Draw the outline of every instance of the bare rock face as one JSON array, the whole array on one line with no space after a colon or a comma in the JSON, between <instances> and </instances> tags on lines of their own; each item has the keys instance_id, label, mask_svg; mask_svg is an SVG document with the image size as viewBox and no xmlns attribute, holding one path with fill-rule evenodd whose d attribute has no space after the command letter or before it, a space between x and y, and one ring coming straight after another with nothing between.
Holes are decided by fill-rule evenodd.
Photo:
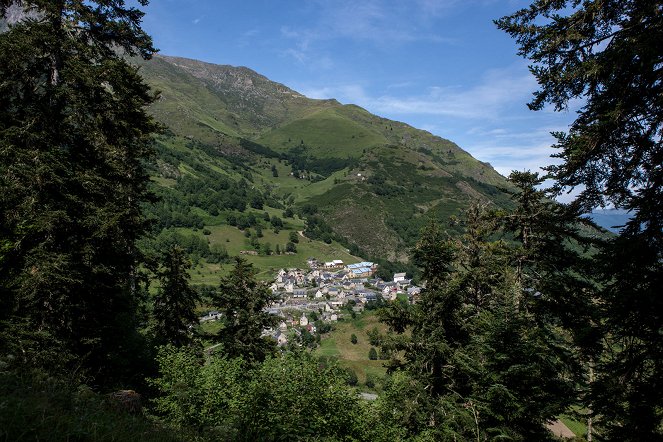
<instances>
[{"instance_id":1,"label":"bare rock face","mask_svg":"<svg viewBox=\"0 0 663 442\"><path fill-rule=\"evenodd\" d=\"M276 83L248 68L223 65L217 65L185 58L159 55L156 57L164 60L198 79L223 100L228 110L236 114L259 129L270 127L283 121L289 117L290 102L294 101L307 100L304 96L282 84Z\"/></svg>"}]
</instances>

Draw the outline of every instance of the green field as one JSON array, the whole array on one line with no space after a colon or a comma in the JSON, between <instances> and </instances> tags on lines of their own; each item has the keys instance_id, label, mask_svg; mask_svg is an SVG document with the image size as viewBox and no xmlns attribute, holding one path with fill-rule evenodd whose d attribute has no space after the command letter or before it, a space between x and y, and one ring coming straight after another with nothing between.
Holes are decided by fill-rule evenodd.
<instances>
[{"instance_id":1,"label":"green field","mask_svg":"<svg viewBox=\"0 0 663 442\"><path fill-rule=\"evenodd\" d=\"M367 375L380 379L386 374L385 361L377 360L370 360L368 356L371 346L366 332L375 327L382 332L386 331L386 326L379 322L375 312L367 312L359 315L354 319L349 319L335 323L335 329L322 338L320 346L315 353L321 356L337 357L341 365L353 369L357 375L360 384L365 384ZM351 334L356 334L358 340L357 344L351 344Z\"/></svg>"},{"instance_id":2,"label":"green field","mask_svg":"<svg viewBox=\"0 0 663 442\"><path fill-rule=\"evenodd\" d=\"M340 259L348 263L363 261L362 258L351 255L342 245L335 242L329 244L319 241L315 241L298 235L299 243L296 244L297 250L296 254L273 254L268 256L240 255L240 251L249 251L254 250L249 241L242 231L235 227L226 225L206 226L211 235L204 235L199 231L195 232L190 229L178 229L181 233L194 234L208 239L210 245L219 244L226 248L230 256L241 256L254 265L258 271L257 277L262 280L272 280L280 268L309 268L306 262L309 257L314 257L322 261L330 261L334 259ZM217 285L220 277L226 275L233 264L211 264L202 259L190 272L193 284L204 284ZM273 251L277 244L283 251L289 239L290 230L282 230L278 233L274 233L273 229L263 228L263 237L258 239L261 244L269 243ZM300 220L286 220L294 227L303 227Z\"/></svg>"}]
</instances>

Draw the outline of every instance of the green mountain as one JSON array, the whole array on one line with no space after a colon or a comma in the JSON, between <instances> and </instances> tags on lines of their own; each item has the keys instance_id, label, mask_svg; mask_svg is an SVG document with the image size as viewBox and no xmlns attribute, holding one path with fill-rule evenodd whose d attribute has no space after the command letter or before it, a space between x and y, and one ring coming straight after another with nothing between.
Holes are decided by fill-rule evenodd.
<instances>
[{"instance_id":1,"label":"green mountain","mask_svg":"<svg viewBox=\"0 0 663 442\"><path fill-rule=\"evenodd\" d=\"M254 218L267 213L278 214L289 208L300 216L285 220L284 230L304 230L307 237L329 243L340 242L356 255L405 262L420 229L430 216L447 218L477 200L503 205L508 204L508 197L501 189L507 181L488 164L480 162L454 143L408 125L376 116L355 105L343 105L335 100L310 99L247 68L217 65L176 57L157 56L152 61L140 62L142 74L160 95L151 110L157 119L168 128L157 139L158 161L154 173L156 191L164 199L154 212L158 218L179 218L165 227L209 226L221 228L255 212ZM243 209L240 199L247 203Z\"/></svg>"}]
</instances>

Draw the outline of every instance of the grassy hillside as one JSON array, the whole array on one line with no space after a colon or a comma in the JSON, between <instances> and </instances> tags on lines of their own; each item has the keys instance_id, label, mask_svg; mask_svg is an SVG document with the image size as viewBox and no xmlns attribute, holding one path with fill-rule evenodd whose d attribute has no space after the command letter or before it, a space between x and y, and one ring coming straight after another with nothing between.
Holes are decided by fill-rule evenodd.
<instances>
[{"instance_id":1,"label":"grassy hillside","mask_svg":"<svg viewBox=\"0 0 663 442\"><path fill-rule=\"evenodd\" d=\"M379 322L374 312L366 312L353 319L349 317L335 324L335 329L321 339L320 347L316 351L317 355L338 358L341 365L352 369L357 375L360 385L365 385L368 376L378 381L386 374L385 360L370 360L368 355L371 347L367 332L376 327L383 334L387 327ZM351 339L352 333L357 336L357 344L352 344Z\"/></svg>"},{"instance_id":2,"label":"grassy hillside","mask_svg":"<svg viewBox=\"0 0 663 442\"><path fill-rule=\"evenodd\" d=\"M151 108L153 115L167 127L166 132L157 138L158 162L152 171L155 193L163 199L151 212L159 221L154 234L159 235L159 227L189 229L192 234L206 229L214 233L205 238L212 247L223 231L225 251L232 255L257 244L242 236L256 226L233 226L231 220L247 216L255 207L256 217L265 211L279 218L287 210L297 214L277 229L280 233L259 238L259 244L283 245L290 232L305 231L311 240L299 245L296 255L265 255L250 258L264 273L283 265L301 266L309 255L321 258L344 258L347 248L363 258L405 262L422 226L432 218L444 221L474 201L504 206L510 203L501 188L507 184L489 165L479 162L454 143L408 125L376 116L357 106L341 104L334 100L313 100L246 68L215 65L181 58L160 56L149 62L140 62L143 75L161 95ZM223 263L199 267L193 276L197 282L204 282L224 271ZM315 217L313 229L304 221ZM270 230L267 222L261 225L262 230Z\"/></svg>"}]
</instances>

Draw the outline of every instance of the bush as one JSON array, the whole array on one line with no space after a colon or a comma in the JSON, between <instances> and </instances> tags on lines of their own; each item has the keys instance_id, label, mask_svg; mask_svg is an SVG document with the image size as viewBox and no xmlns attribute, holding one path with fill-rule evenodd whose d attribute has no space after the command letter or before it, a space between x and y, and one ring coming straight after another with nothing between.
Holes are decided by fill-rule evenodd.
<instances>
[{"instance_id":1,"label":"bush","mask_svg":"<svg viewBox=\"0 0 663 442\"><path fill-rule=\"evenodd\" d=\"M81 441L136 441L159 442L200 440L180 429L159 426L139 414L133 415L123 410L112 407L108 397L95 393L87 386L69 378L54 376L37 370L27 369L15 372L7 371L3 369L0 373L0 395L2 402L0 409L0 440L7 441L27 440L54 441L76 440Z\"/></svg>"}]
</instances>

